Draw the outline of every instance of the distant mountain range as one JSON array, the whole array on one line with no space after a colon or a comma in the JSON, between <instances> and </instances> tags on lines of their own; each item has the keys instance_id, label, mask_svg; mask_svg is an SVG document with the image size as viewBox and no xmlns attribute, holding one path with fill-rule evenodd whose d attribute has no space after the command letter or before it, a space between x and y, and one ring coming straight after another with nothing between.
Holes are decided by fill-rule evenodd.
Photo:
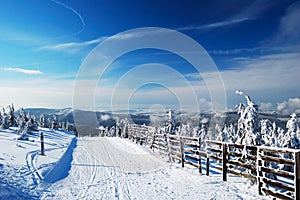
<instances>
[{"instance_id":1,"label":"distant mountain range","mask_svg":"<svg viewBox=\"0 0 300 200\"><path fill-rule=\"evenodd\" d=\"M75 111L71 108L58 109L36 108L24 108L25 113L29 113L35 116L38 121L40 116L43 113L47 118L51 118L54 114L56 116L59 122L67 122L74 123L74 113L81 119L79 125L88 124L90 120L91 116L96 116L99 126L110 127L116 125L116 120L120 120L126 118L132 123L150 125L161 125L166 121L167 117L166 113L155 113L143 112L139 113L133 110L127 111L123 110L121 111L109 112L102 111L104 112L93 111L75 110ZM189 113L181 112L175 112L174 116L176 122L186 123L190 123L190 125L195 126L202 123L206 124L211 123L216 124L223 121L227 124L236 124L240 116L235 112L218 113L214 112L211 113L209 112L198 114ZM268 119L273 122L274 120L279 127L285 128L286 121L291 117L287 115L283 115L276 113L266 113L260 112L258 115L260 119Z\"/></svg>"}]
</instances>

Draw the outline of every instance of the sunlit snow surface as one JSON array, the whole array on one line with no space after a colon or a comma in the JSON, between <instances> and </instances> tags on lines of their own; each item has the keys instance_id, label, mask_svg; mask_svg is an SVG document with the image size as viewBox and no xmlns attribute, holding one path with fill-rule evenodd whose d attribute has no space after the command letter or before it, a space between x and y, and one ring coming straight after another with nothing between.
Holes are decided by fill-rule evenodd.
<instances>
[{"instance_id":1,"label":"sunlit snow surface","mask_svg":"<svg viewBox=\"0 0 300 200\"><path fill-rule=\"evenodd\" d=\"M54 131L47 129L42 129L38 132L33 133L27 141L16 140L19 136L16 128L5 129L0 131L0 199L39 199L44 189L39 187L39 185L47 175L54 167L68 147L71 142L75 137L69 133L62 131ZM45 148L46 149L45 156L40 156L40 141L39 134L41 131L44 134Z\"/></svg>"},{"instance_id":2,"label":"sunlit snow surface","mask_svg":"<svg viewBox=\"0 0 300 200\"><path fill-rule=\"evenodd\" d=\"M186 166L182 169L180 164L176 163L171 164L157 152L153 152L147 147L134 143L127 139L115 138L75 138L68 133L43 129L46 145L46 156L39 156L39 138L38 133L30 137L30 141L16 141L17 136L15 128L0 132L0 199L227 199L263 199L256 194L256 185L250 187L246 179L230 175L227 182L223 182L220 173L214 172L213 166L210 177L199 174L196 168Z\"/></svg>"}]
</instances>

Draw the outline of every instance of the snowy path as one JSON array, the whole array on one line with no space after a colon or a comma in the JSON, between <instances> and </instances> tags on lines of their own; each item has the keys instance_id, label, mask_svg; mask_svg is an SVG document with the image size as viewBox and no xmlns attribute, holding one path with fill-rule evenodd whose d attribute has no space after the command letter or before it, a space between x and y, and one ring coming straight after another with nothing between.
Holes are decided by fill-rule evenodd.
<instances>
[{"instance_id":1,"label":"snowy path","mask_svg":"<svg viewBox=\"0 0 300 200\"><path fill-rule=\"evenodd\" d=\"M208 177L198 174L194 168L186 168L182 169L179 164L170 164L154 156L150 151L135 144L127 140L118 138L92 138L88 139L78 139L77 146L73 152L73 159L70 172L66 178L51 185L44 194L43 199L227 199L257 199L255 192L255 187L248 188L245 180L237 177L229 177L230 182L222 182L220 176L214 177Z\"/></svg>"}]
</instances>

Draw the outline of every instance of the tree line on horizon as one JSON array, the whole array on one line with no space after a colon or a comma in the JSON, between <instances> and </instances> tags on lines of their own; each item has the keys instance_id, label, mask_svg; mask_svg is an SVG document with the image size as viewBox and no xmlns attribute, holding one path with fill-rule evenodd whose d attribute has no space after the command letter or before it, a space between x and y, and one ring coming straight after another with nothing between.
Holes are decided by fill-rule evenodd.
<instances>
[{"instance_id":1,"label":"tree line on horizon","mask_svg":"<svg viewBox=\"0 0 300 200\"><path fill-rule=\"evenodd\" d=\"M4 130L9 128L10 127L17 127L18 129L17 133L19 134L18 140L28 140L31 133L39 130L38 127L45 128L49 128L53 130L57 130L60 129L68 131L73 131L73 126L71 123L67 122L59 122L56 115L54 115L48 118L43 114L40 115L39 120L37 120L35 116L30 114L30 111L26 114L23 108L20 108L18 113L16 116L15 110L13 102L12 104L7 106L7 109L4 108L6 107L2 107L2 113L0 110L0 130Z\"/></svg>"}]
</instances>

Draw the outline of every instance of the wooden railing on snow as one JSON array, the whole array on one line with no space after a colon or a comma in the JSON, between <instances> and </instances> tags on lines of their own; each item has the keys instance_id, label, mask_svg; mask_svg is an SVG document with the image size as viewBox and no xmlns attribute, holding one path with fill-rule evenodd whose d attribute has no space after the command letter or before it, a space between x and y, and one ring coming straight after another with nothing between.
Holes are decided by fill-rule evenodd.
<instances>
[{"instance_id":1,"label":"wooden railing on snow","mask_svg":"<svg viewBox=\"0 0 300 200\"><path fill-rule=\"evenodd\" d=\"M206 175L209 175L211 159L221 163L221 165L215 165L216 168L222 171L223 181L227 181L227 177L228 173L244 177L252 181L257 183L258 189L258 193L272 196L281 199L293 200L292 199L300 200L300 151L291 149L275 148L259 146L247 146L239 144L234 144L216 141L206 140L206 151L201 150L201 142L198 138L173 135L157 133L156 128L150 126L136 125L129 125L129 139L141 144L148 144L153 150L157 149L159 153L169 157L170 161L180 161L183 168L187 164L194 166L202 173L202 164L201 166L202 157L205 158Z\"/></svg>"}]
</instances>

